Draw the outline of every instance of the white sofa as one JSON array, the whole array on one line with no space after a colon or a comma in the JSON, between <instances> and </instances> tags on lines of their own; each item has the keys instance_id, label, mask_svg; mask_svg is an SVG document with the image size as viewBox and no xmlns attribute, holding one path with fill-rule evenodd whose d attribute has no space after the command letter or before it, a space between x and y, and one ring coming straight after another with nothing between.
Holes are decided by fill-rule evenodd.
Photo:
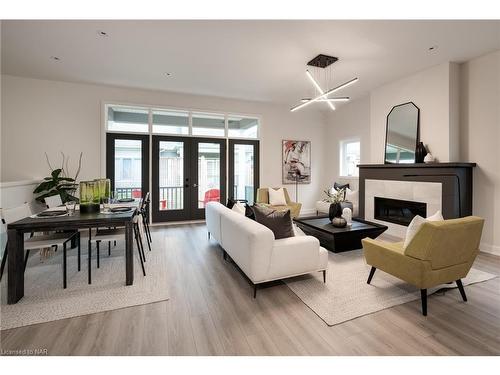
<instances>
[{"instance_id":1,"label":"white sofa","mask_svg":"<svg viewBox=\"0 0 500 375\"><path fill-rule=\"evenodd\" d=\"M312 236L300 235L293 237L275 240L273 232L267 227L232 210L217 202L209 202L206 207L206 223L209 237L213 237L229 255L254 285L254 299L256 295L257 285L266 282L319 271L323 272L324 281L326 281L326 271L328 264L328 251L320 246L318 239Z\"/></svg>"}]
</instances>

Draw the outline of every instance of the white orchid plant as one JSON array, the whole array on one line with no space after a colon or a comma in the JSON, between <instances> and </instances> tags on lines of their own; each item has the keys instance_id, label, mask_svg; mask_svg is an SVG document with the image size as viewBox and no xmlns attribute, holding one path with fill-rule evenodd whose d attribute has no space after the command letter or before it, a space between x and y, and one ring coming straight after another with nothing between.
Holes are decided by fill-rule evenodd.
<instances>
[{"instance_id":1,"label":"white orchid plant","mask_svg":"<svg viewBox=\"0 0 500 375\"><path fill-rule=\"evenodd\" d=\"M334 188L332 189L323 190L327 197L323 199L324 202L333 203L340 203L344 201L345 201L345 188L339 189L338 190Z\"/></svg>"}]
</instances>

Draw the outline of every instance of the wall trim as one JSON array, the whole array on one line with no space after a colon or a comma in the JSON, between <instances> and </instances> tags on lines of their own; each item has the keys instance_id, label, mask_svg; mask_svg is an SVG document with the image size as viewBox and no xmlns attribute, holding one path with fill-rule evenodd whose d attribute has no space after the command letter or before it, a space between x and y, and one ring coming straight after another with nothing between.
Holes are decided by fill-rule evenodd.
<instances>
[{"instance_id":1,"label":"wall trim","mask_svg":"<svg viewBox=\"0 0 500 375\"><path fill-rule=\"evenodd\" d=\"M36 179L32 180L28 180L14 181L4 182L0 182L0 188L4 188L22 186L27 186L36 184L40 183L41 179Z\"/></svg>"},{"instance_id":2,"label":"wall trim","mask_svg":"<svg viewBox=\"0 0 500 375\"><path fill-rule=\"evenodd\" d=\"M481 243L480 246L480 251L486 253L492 254L495 255L500 256L500 246L483 243Z\"/></svg>"}]
</instances>

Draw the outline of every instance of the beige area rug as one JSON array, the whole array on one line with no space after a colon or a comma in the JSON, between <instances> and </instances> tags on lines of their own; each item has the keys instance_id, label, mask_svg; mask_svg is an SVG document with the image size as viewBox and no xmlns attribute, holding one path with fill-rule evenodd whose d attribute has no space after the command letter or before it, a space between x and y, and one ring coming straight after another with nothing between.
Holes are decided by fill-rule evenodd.
<instances>
[{"instance_id":1,"label":"beige area rug","mask_svg":"<svg viewBox=\"0 0 500 375\"><path fill-rule=\"evenodd\" d=\"M323 320L330 326L334 325L401 304L415 300L420 299L420 290L380 270L377 270L369 286L366 282L371 267L365 264L362 249L343 253L329 253L329 261L327 275L327 284L323 283L322 273L315 275L311 274L291 279L285 281L288 287L310 308ZM492 279L497 276L472 268L467 277L462 280L464 285L468 285ZM455 288L456 283L444 285L428 290L429 295L443 288ZM432 301L430 301L430 311L432 311ZM461 298L458 292L456 298Z\"/></svg>"},{"instance_id":2,"label":"beige area rug","mask_svg":"<svg viewBox=\"0 0 500 375\"><path fill-rule=\"evenodd\" d=\"M87 241L82 237L82 264L81 271L77 273L77 253L76 248L68 251L68 282L67 289L62 288L62 249L42 263L37 253L30 257L25 275L25 296L16 304L7 306L7 274L1 280L0 330L2 330L106 311L161 301L168 299L167 270L166 248L154 242L155 247L151 252L146 248L146 278L143 275L136 249L134 249L134 285L125 287L125 272L124 241L118 242L116 247L112 247L111 257L108 257L107 243L101 251L100 268L96 269L96 259L92 259L92 286L87 283ZM92 251L95 258L95 244Z\"/></svg>"}]
</instances>

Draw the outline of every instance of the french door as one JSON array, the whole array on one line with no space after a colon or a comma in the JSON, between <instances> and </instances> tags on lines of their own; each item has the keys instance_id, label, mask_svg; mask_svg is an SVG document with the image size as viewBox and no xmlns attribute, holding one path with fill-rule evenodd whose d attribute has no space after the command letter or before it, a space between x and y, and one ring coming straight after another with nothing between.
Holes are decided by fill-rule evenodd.
<instances>
[{"instance_id":1,"label":"french door","mask_svg":"<svg viewBox=\"0 0 500 375\"><path fill-rule=\"evenodd\" d=\"M226 192L226 139L198 138L171 136L163 136L153 135L152 140L152 214L154 222L200 219L205 217L205 205L211 201L225 202Z\"/></svg>"},{"instance_id":2,"label":"french door","mask_svg":"<svg viewBox=\"0 0 500 375\"><path fill-rule=\"evenodd\" d=\"M106 172L107 176L111 181L111 190L115 192L116 198L139 198L144 197L149 190L149 135L143 135L111 133L107 133L106 138Z\"/></svg>"},{"instance_id":3,"label":"french door","mask_svg":"<svg viewBox=\"0 0 500 375\"><path fill-rule=\"evenodd\" d=\"M229 139L229 188L228 197L235 199L244 199L251 205L253 204L256 196L256 191L259 186L259 141Z\"/></svg>"}]
</instances>

